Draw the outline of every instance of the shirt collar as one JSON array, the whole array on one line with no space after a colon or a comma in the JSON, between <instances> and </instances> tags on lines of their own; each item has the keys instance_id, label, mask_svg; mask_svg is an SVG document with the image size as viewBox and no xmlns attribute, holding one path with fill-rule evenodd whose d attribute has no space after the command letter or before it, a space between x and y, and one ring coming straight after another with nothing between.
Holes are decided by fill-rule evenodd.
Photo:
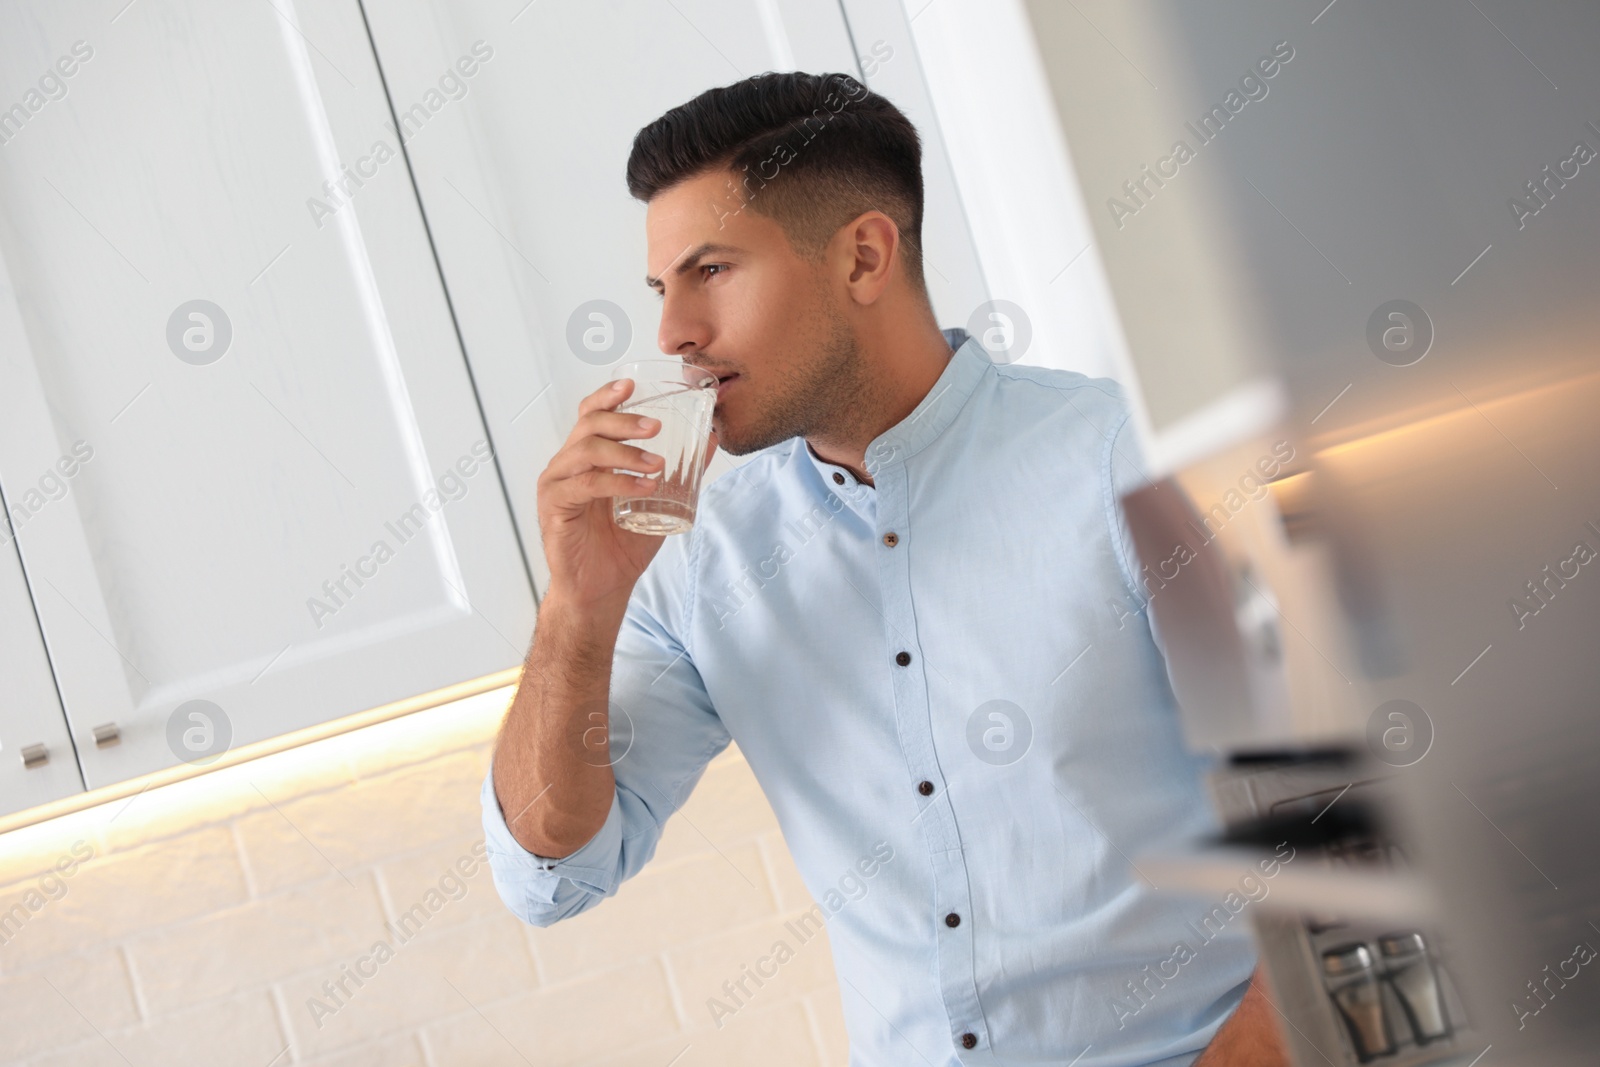
<instances>
[{"instance_id":1,"label":"shirt collar","mask_svg":"<svg viewBox=\"0 0 1600 1067\"><path fill-rule=\"evenodd\" d=\"M911 413L876 438L866 449L864 467L875 480L878 472L908 459L934 440L954 421L992 361L979 341L961 327L941 331L953 352L936 382ZM847 469L820 459L801 436L799 443L825 480L837 472L852 484L856 479Z\"/></svg>"}]
</instances>

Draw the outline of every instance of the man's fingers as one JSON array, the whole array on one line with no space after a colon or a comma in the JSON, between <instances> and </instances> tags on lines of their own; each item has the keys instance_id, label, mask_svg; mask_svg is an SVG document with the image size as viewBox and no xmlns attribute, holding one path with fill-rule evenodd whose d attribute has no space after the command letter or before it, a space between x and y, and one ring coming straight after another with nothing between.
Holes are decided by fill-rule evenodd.
<instances>
[{"instance_id":1,"label":"man's fingers","mask_svg":"<svg viewBox=\"0 0 1600 1067\"><path fill-rule=\"evenodd\" d=\"M596 499L640 493L650 488L651 479L642 480L631 475L615 474L608 470L591 469L583 473L553 483L547 487L546 501L557 510L581 509Z\"/></svg>"},{"instance_id":2,"label":"man's fingers","mask_svg":"<svg viewBox=\"0 0 1600 1067\"><path fill-rule=\"evenodd\" d=\"M578 418L567 439L567 444L595 432L588 427L597 412L599 418L607 420L628 419L627 415L613 412L617 406L627 401L634 389L634 382L630 379L619 379L605 384L581 400L578 409Z\"/></svg>"},{"instance_id":3,"label":"man's fingers","mask_svg":"<svg viewBox=\"0 0 1600 1067\"><path fill-rule=\"evenodd\" d=\"M579 418L593 411L613 408L630 395L633 385L632 379L622 379L607 383L584 398L579 404Z\"/></svg>"},{"instance_id":4,"label":"man's fingers","mask_svg":"<svg viewBox=\"0 0 1600 1067\"><path fill-rule=\"evenodd\" d=\"M587 437L559 452L546 469L545 478L552 482L577 476L591 469L609 469L618 467L645 472L658 471L664 462L660 455L639 447L600 437Z\"/></svg>"},{"instance_id":5,"label":"man's fingers","mask_svg":"<svg viewBox=\"0 0 1600 1067\"><path fill-rule=\"evenodd\" d=\"M582 416L574 427L566 443L570 447L578 445L586 438L596 437L619 441L648 439L657 436L661 430L660 420L652 416L604 410L597 410ZM650 420L648 426L642 426L638 420L642 417Z\"/></svg>"}]
</instances>

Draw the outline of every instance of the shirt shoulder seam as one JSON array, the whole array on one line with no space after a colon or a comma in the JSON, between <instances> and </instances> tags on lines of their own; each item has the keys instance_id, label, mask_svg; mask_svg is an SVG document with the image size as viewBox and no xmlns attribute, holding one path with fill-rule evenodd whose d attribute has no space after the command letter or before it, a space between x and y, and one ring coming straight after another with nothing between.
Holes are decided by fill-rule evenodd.
<instances>
[{"instance_id":1,"label":"shirt shoulder seam","mask_svg":"<svg viewBox=\"0 0 1600 1067\"><path fill-rule=\"evenodd\" d=\"M1023 382L1055 391L1089 389L1100 393L1113 400L1120 400L1122 395L1120 385L1112 379L1104 377L1092 377L1079 372L1020 364L993 365L998 379ZM1047 379L1059 375L1067 380L1058 382Z\"/></svg>"}]
</instances>

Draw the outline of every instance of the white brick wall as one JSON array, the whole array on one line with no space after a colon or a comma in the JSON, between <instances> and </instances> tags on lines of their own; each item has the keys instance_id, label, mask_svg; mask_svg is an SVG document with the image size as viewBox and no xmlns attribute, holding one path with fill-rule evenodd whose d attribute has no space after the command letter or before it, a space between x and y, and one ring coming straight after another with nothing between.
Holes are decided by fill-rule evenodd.
<instances>
[{"instance_id":1,"label":"white brick wall","mask_svg":"<svg viewBox=\"0 0 1600 1067\"><path fill-rule=\"evenodd\" d=\"M719 1028L706 1003L777 940L783 923L811 906L766 801L735 748L715 760L687 806L669 822L655 860L612 899L579 917L545 929L524 926L504 909L474 848L482 839L477 797L493 734L512 691L504 689L0 836L0 1063L31 1067L316 1066L320 1067L685 1066L757 1063L770 1067L842 1065L848 1056L827 940L812 939ZM418 903L421 927L357 984L348 973ZM447 877L464 857L472 878ZM328 996L323 985L343 978L345 993ZM319 1017L307 1005L316 996L326 1007Z\"/></svg>"}]
</instances>

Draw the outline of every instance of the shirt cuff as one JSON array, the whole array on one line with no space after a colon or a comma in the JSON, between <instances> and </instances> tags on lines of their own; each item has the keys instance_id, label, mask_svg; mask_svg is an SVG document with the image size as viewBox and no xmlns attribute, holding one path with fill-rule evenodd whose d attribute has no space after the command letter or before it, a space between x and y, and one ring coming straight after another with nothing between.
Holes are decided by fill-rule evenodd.
<instances>
[{"instance_id":1,"label":"shirt cuff","mask_svg":"<svg viewBox=\"0 0 1600 1067\"><path fill-rule=\"evenodd\" d=\"M560 859L541 856L526 850L511 834L493 786L492 759L480 793L487 854L496 888L510 909L530 923L579 894L604 898L617 889L617 870L623 837L623 820L619 797L614 793L606 819L593 837L575 852ZM564 882L573 887L562 894Z\"/></svg>"}]
</instances>

